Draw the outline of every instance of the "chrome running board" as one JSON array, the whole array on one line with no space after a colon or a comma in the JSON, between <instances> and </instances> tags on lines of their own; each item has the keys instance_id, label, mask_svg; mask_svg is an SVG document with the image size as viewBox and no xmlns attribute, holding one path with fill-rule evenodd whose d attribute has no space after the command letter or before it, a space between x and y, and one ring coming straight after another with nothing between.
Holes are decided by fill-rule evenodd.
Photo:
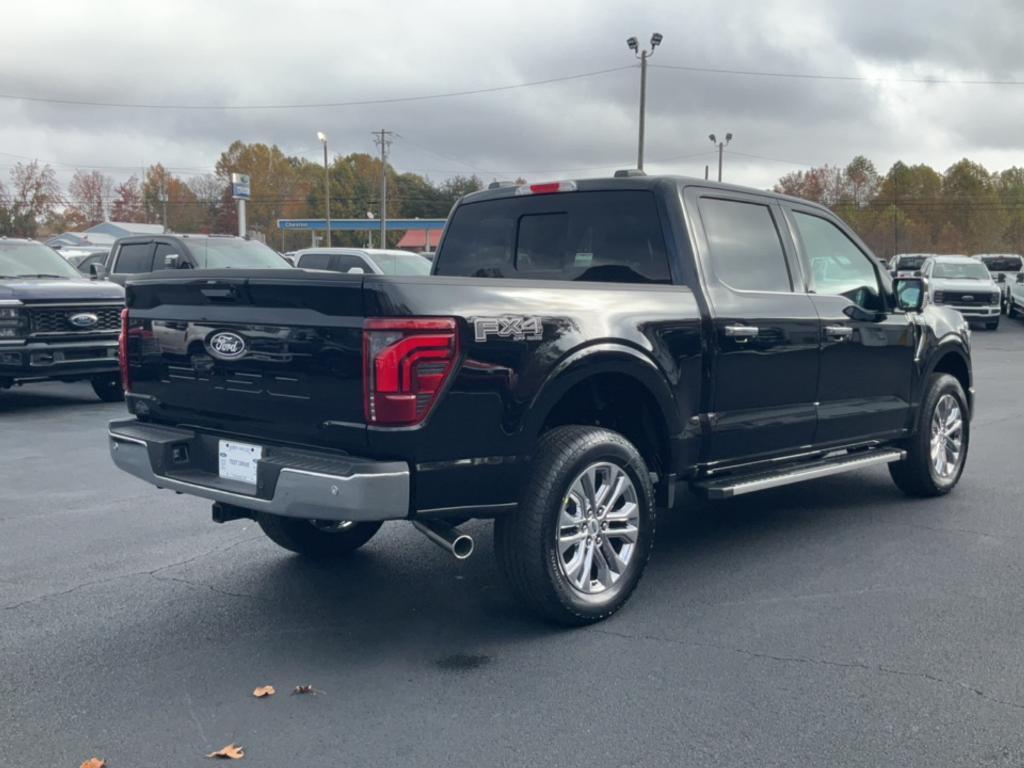
<instances>
[{"instance_id":1,"label":"chrome running board","mask_svg":"<svg viewBox=\"0 0 1024 768\"><path fill-rule=\"evenodd\" d=\"M712 499L724 499L768 489L902 460L906 457L906 451L899 449L876 449L787 467L763 472L729 476L693 482L694 489Z\"/></svg>"}]
</instances>

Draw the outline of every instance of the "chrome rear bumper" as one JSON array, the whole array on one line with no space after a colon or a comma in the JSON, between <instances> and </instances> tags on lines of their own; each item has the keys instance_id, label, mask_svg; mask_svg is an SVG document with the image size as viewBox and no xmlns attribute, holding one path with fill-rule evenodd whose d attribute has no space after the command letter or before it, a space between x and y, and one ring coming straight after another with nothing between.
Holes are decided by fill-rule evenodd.
<instances>
[{"instance_id":1,"label":"chrome rear bumper","mask_svg":"<svg viewBox=\"0 0 1024 768\"><path fill-rule=\"evenodd\" d=\"M119 468L155 486L255 511L290 517L331 521L379 521L409 517L410 477L408 464L402 462L386 462L348 456L272 447L268 456L258 462L258 483L256 487L220 478L210 460L210 444L217 438L191 430L155 425L131 419L111 422L108 434L110 456Z\"/></svg>"}]
</instances>

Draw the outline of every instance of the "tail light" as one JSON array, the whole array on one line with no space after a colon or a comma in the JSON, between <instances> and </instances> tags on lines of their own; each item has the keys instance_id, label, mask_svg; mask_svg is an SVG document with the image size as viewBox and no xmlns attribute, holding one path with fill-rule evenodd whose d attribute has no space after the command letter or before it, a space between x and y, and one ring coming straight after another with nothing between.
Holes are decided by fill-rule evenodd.
<instances>
[{"instance_id":1,"label":"tail light","mask_svg":"<svg viewBox=\"0 0 1024 768\"><path fill-rule=\"evenodd\" d=\"M434 405L442 388L454 370L458 355L458 334L455 320L451 318L372 318L364 321L364 409L367 423L372 425L409 426L421 423Z\"/></svg>"},{"instance_id":2,"label":"tail light","mask_svg":"<svg viewBox=\"0 0 1024 768\"><path fill-rule=\"evenodd\" d=\"M577 184L573 181L557 181L555 182L547 182L528 185L523 185L516 187L515 195L531 195L550 194L562 192L577 191Z\"/></svg>"},{"instance_id":3,"label":"tail light","mask_svg":"<svg viewBox=\"0 0 1024 768\"><path fill-rule=\"evenodd\" d=\"M127 307L121 310L121 329L118 341L118 353L120 374L123 388L125 392L129 392L131 387L131 380L128 360L129 311Z\"/></svg>"}]
</instances>

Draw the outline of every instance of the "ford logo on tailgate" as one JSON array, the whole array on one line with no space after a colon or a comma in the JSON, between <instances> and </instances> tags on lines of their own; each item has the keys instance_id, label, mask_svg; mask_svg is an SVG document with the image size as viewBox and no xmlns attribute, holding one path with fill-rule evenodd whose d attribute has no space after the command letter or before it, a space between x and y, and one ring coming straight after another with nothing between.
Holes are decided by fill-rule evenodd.
<instances>
[{"instance_id":1,"label":"ford logo on tailgate","mask_svg":"<svg viewBox=\"0 0 1024 768\"><path fill-rule=\"evenodd\" d=\"M238 359L245 355L247 348L246 340L239 334L228 331L220 331L212 334L207 340L207 346L211 355L221 360L233 360Z\"/></svg>"},{"instance_id":2,"label":"ford logo on tailgate","mask_svg":"<svg viewBox=\"0 0 1024 768\"><path fill-rule=\"evenodd\" d=\"M85 329L94 327L99 323L99 319L98 315L91 313L80 313L71 315L68 319L68 321L73 327Z\"/></svg>"}]
</instances>

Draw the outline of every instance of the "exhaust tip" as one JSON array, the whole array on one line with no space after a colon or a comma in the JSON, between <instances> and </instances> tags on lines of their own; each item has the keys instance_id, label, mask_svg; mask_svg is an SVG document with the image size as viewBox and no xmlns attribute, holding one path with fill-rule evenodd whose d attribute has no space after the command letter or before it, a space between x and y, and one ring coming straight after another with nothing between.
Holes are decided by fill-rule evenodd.
<instances>
[{"instance_id":1,"label":"exhaust tip","mask_svg":"<svg viewBox=\"0 0 1024 768\"><path fill-rule=\"evenodd\" d=\"M454 557L458 560L464 560L469 558L472 554L474 550L474 541L472 537L466 534L459 534L451 544L451 551Z\"/></svg>"}]
</instances>

